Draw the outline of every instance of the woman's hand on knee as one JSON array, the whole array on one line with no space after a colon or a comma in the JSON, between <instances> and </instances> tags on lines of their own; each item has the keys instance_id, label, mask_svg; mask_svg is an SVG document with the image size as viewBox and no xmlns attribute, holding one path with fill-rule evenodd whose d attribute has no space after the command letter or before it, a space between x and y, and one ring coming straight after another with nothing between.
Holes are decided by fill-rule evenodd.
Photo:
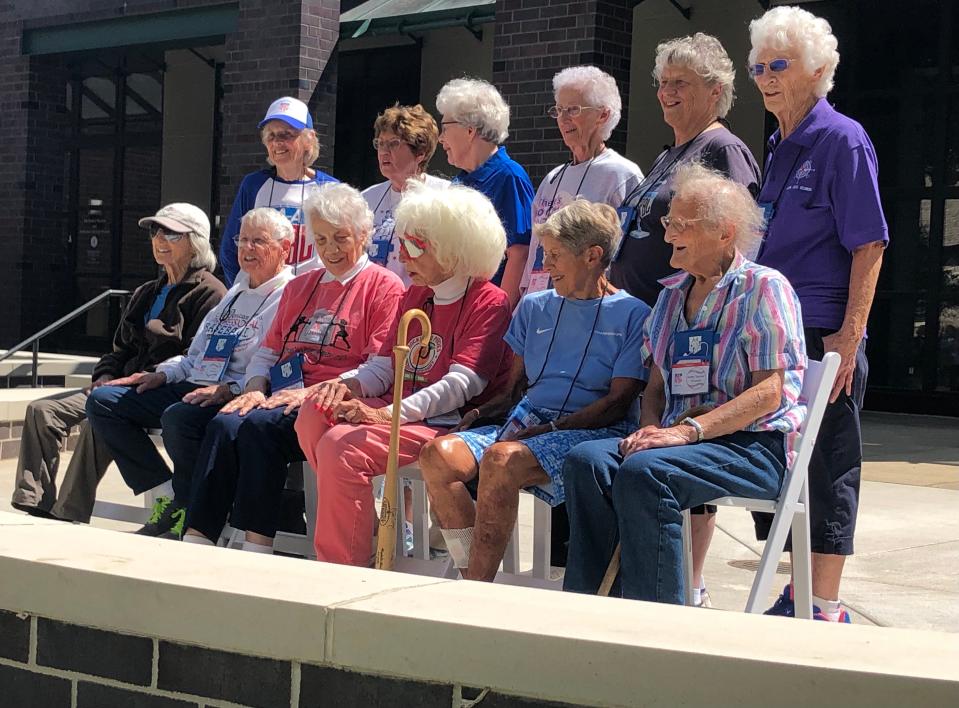
<instances>
[{"instance_id":1,"label":"woman's hand on knee","mask_svg":"<svg viewBox=\"0 0 959 708\"><path fill-rule=\"evenodd\" d=\"M236 412L241 416L245 415L262 404L266 399L265 393L258 391L249 391L241 394L224 405L220 412L227 414Z\"/></svg>"},{"instance_id":2,"label":"woman's hand on knee","mask_svg":"<svg viewBox=\"0 0 959 708\"><path fill-rule=\"evenodd\" d=\"M109 385L120 386L136 386L137 393L141 393L148 390L156 388L165 384L167 379L165 374L158 372L140 372L127 376L111 380Z\"/></svg>"},{"instance_id":3,"label":"woman's hand on knee","mask_svg":"<svg viewBox=\"0 0 959 708\"><path fill-rule=\"evenodd\" d=\"M308 393L304 402L311 402L318 411L329 413L338 407L343 401L351 399L355 395L354 386L340 379L332 379L308 388Z\"/></svg>"}]
</instances>

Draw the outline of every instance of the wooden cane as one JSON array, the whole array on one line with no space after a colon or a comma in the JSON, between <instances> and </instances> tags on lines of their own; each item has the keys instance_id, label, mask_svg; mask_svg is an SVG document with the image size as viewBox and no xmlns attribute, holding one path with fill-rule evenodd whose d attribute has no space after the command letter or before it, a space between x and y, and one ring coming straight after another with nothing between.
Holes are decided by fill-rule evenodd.
<instances>
[{"instance_id":1,"label":"wooden cane","mask_svg":"<svg viewBox=\"0 0 959 708\"><path fill-rule=\"evenodd\" d=\"M397 527L398 493L398 465L401 404L403 396L405 365L411 348L407 345L409 324L414 320L418 320L422 328L419 349L416 356L421 360L428 351L432 333L429 317L421 309L411 309L403 314L399 321L396 344L393 348L394 370L393 401L390 438L383 498L381 508L375 565L377 569L391 570L395 559Z\"/></svg>"},{"instance_id":2,"label":"wooden cane","mask_svg":"<svg viewBox=\"0 0 959 708\"><path fill-rule=\"evenodd\" d=\"M599 596L607 597L618 574L620 568L621 548L621 544L617 544L597 594Z\"/></svg>"}]
</instances>

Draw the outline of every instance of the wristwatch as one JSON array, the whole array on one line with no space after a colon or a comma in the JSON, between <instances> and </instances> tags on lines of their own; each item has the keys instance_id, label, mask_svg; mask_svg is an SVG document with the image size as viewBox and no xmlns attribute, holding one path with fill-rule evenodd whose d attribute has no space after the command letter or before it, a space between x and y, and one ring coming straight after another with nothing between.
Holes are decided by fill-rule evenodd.
<instances>
[{"instance_id":1,"label":"wristwatch","mask_svg":"<svg viewBox=\"0 0 959 708\"><path fill-rule=\"evenodd\" d=\"M696 432L697 438L695 442L699 443L705 440L705 435L704 430L701 424L691 417L687 417L680 421L680 425L690 425Z\"/></svg>"},{"instance_id":2,"label":"wristwatch","mask_svg":"<svg viewBox=\"0 0 959 708\"><path fill-rule=\"evenodd\" d=\"M228 382L228 387L231 393L235 396L239 395L242 391L240 385L236 382Z\"/></svg>"}]
</instances>

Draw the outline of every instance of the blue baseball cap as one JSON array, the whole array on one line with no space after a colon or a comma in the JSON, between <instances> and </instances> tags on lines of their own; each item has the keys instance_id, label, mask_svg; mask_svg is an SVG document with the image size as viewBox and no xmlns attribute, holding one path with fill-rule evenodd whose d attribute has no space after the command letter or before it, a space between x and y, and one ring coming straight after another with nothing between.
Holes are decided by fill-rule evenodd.
<instances>
[{"instance_id":1,"label":"blue baseball cap","mask_svg":"<svg viewBox=\"0 0 959 708\"><path fill-rule=\"evenodd\" d=\"M299 131L308 128L313 129L313 121L306 104L294 97L283 97L274 101L270 106L263 120L258 124L258 128L262 128L267 123L272 120L281 120Z\"/></svg>"}]
</instances>

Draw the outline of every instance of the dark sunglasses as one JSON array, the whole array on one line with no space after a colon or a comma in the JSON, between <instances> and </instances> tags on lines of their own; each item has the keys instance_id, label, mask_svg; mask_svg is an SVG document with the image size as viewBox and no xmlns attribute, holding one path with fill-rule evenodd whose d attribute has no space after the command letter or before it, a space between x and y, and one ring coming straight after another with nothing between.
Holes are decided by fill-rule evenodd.
<instances>
[{"instance_id":1,"label":"dark sunglasses","mask_svg":"<svg viewBox=\"0 0 959 708\"><path fill-rule=\"evenodd\" d=\"M749 74L753 78L764 74L767 68L774 73L779 73L785 71L791 63L791 60L783 58L771 60L768 64L759 63L746 66Z\"/></svg>"},{"instance_id":2,"label":"dark sunglasses","mask_svg":"<svg viewBox=\"0 0 959 708\"><path fill-rule=\"evenodd\" d=\"M151 239L155 239L160 236L163 236L167 242L174 243L179 241L188 235L184 233L178 233L166 230L166 229L160 226L153 226L150 230Z\"/></svg>"}]
</instances>

